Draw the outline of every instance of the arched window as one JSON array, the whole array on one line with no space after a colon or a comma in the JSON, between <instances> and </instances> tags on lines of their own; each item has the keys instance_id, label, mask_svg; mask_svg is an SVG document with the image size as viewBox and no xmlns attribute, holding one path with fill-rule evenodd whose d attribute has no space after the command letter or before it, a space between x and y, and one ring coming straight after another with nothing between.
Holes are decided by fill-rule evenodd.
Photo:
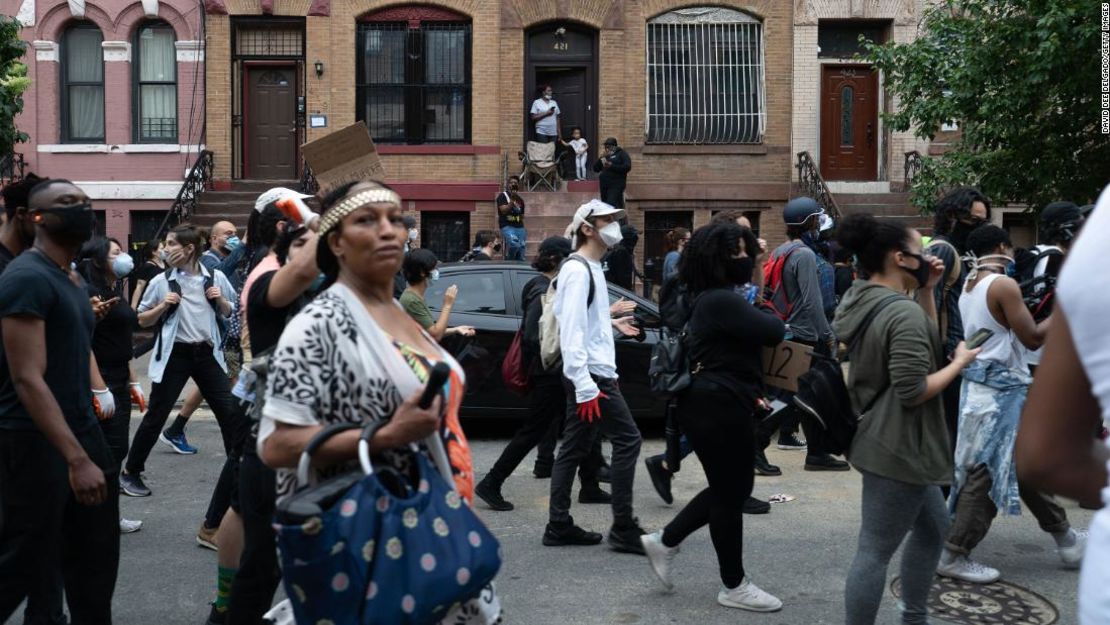
<instances>
[{"instance_id":1,"label":"arched window","mask_svg":"<svg viewBox=\"0 0 1110 625\"><path fill-rule=\"evenodd\" d=\"M63 141L76 143L103 142L105 138L104 97L104 67L102 46L103 38L101 31L92 23L82 22L69 26L63 34L61 71L62 79L62 133Z\"/></svg>"},{"instance_id":2,"label":"arched window","mask_svg":"<svg viewBox=\"0 0 1110 625\"><path fill-rule=\"evenodd\" d=\"M178 142L175 34L171 26L163 22L152 22L143 25L137 30L133 49L134 53L132 66L135 85L133 109L134 114L133 131L136 142L173 143Z\"/></svg>"},{"instance_id":3,"label":"arched window","mask_svg":"<svg viewBox=\"0 0 1110 625\"><path fill-rule=\"evenodd\" d=\"M718 7L697 7L674 10L652 19L647 24L647 64L648 70L647 139L649 143L678 144L729 144L761 142L765 126L763 25L758 19L737 10Z\"/></svg>"},{"instance_id":4,"label":"arched window","mask_svg":"<svg viewBox=\"0 0 1110 625\"><path fill-rule=\"evenodd\" d=\"M386 143L468 143L470 138L471 78L471 23L465 16L441 8L415 5L388 8L362 17L358 26L356 45L357 70L356 85L357 119L366 122L375 141Z\"/></svg>"}]
</instances>

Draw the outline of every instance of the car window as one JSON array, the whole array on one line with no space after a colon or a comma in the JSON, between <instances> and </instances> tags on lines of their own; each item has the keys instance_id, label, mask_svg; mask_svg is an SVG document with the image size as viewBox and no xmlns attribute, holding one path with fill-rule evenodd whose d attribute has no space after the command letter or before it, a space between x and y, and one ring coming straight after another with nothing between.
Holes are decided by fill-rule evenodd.
<instances>
[{"instance_id":1,"label":"car window","mask_svg":"<svg viewBox=\"0 0 1110 625\"><path fill-rule=\"evenodd\" d=\"M453 311L465 313L506 314L506 302L503 275L499 272L460 272L442 276L440 280L430 285L425 295L426 304L433 310L441 310L445 291L452 285L458 285L458 292Z\"/></svg>"}]
</instances>

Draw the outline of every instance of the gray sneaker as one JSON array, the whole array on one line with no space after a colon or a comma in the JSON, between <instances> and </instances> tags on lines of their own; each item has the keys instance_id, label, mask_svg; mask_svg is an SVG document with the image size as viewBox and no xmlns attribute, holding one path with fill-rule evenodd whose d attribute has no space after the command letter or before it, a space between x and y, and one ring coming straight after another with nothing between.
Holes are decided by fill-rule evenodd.
<instances>
[{"instance_id":1,"label":"gray sneaker","mask_svg":"<svg viewBox=\"0 0 1110 625\"><path fill-rule=\"evenodd\" d=\"M141 478L141 474L137 474L133 475L121 472L119 478L121 492L125 495L133 497L147 497L151 496L152 492L144 483Z\"/></svg>"}]
</instances>

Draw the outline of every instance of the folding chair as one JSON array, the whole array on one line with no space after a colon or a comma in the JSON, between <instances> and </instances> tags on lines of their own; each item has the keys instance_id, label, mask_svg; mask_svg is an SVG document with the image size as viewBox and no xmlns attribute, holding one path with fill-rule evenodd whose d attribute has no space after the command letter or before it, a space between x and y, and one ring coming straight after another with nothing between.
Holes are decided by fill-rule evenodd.
<instances>
[{"instance_id":1,"label":"folding chair","mask_svg":"<svg viewBox=\"0 0 1110 625\"><path fill-rule=\"evenodd\" d=\"M530 191L534 191L541 186L545 186L552 191L558 191L560 180L558 163L555 159L556 143L545 143L529 141L526 147L526 152L517 153L523 165L521 176Z\"/></svg>"}]
</instances>

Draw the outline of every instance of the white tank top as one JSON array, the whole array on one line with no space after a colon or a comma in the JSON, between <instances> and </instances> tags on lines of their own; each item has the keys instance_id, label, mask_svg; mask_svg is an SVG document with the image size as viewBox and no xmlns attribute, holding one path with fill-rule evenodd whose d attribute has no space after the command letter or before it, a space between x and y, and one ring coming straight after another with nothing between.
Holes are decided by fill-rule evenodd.
<instances>
[{"instance_id":1,"label":"white tank top","mask_svg":"<svg viewBox=\"0 0 1110 625\"><path fill-rule=\"evenodd\" d=\"M975 332L981 329L993 330L994 334L982 347L982 351L976 359L983 361L997 361L1014 370L1027 371L1023 363L1024 348L1014 333L996 320L990 310L987 297L990 286L997 278L1004 277L999 274L992 274L981 279L970 292L966 292L959 298L959 307L962 319L965 339L970 339Z\"/></svg>"}]
</instances>

